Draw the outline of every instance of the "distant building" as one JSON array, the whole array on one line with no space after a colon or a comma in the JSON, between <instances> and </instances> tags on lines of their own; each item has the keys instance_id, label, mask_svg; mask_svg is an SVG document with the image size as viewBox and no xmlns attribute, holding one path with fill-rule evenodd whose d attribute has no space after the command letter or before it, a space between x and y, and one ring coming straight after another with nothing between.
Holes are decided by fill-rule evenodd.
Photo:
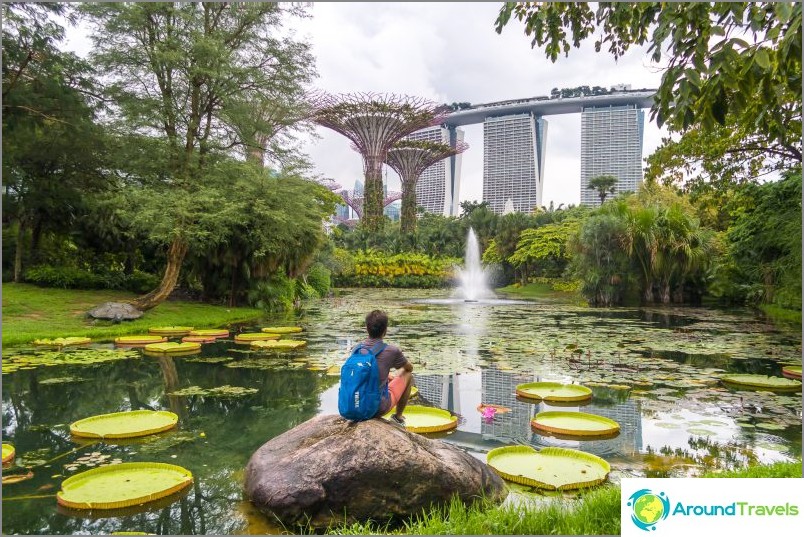
<instances>
[{"instance_id":1,"label":"distant building","mask_svg":"<svg viewBox=\"0 0 804 537\"><path fill-rule=\"evenodd\" d=\"M440 161L427 168L421 175L416 186L416 199L417 207L422 206L426 212L451 216L458 216L460 212L459 203L460 179L462 156L459 154ZM407 136L407 140L428 141L448 144L454 147L456 143L464 141L464 131L461 129L436 126L417 131Z\"/></svg>"},{"instance_id":2,"label":"distant building","mask_svg":"<svg viewBox=\"0 0 804 537\"><path fill-rule=\"evenodd\" d=\"M395 222L400 220L401 208L401 201L395 201L385 207L383 211L384 215L390 217L391 221Z\"/></svg>"},{"instance_id":3,"label":"distant building","mask_svg":"<svg viewBox=\"0 0 804 537\"><path fill-rule=\"evenodd\" d=\"M530 113L495 117L487 117L484 122L483 201L488 203L491 210L497 214L502 214L513 207L513 211L528 213L541 206L544 174L545 142L547 131L547 122L542 118Z\"/></svg>"},{"instance_id":4,"label":"distant building","mask_svg":"<svg viewBox=\"0 0 804 537\"><path fill-rule=\"evenodd\" d=\"M581 180L580 193L581 205L592 206L600 206L600 199L597 190L588 188L589 182L592 178L602 175L612 175L618 178L615 188L615 193L608 199L625 192L636 191L643 178L642 157L642 144L644 125L644 112L632 103L627 105L600 107L587 107L583 109L581 121Z\"/></svg>"}]
</instances>

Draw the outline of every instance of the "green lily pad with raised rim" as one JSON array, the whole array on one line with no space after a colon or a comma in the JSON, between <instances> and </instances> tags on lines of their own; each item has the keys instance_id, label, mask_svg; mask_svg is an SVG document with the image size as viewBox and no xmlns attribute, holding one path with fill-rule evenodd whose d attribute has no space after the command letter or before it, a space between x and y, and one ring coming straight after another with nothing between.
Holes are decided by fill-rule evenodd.
<instances>
[{"instance_id":1,"label":"green lily pad with raised rim","mask_svg":"<svg viewBox=\"0 0 804 537\"><path fill-rule=\"evenodd\" d=\"M487 464L497 473L506 480L546 490L570 490L590 487L603 483L610 472L610 466L608 462L597 456L573 449L550 447L538 451L529 446L506 446L493 449L487 454Z\"/></svg>"},{"instance_id":2,"label":"green lily pad with raised rim","mask_svg":"<svg viewBox=\"0 0 804 537\"><path fill-rule=\"evenodd\" d=\"M182 336L187 335L194 330L194 327L178 326L163 326L161 327L153 327L149 328L149 333L154 334L168 336Z\"/></svg>"},{"instance_id":3,"label":"green lily pad with raised rim","mask_svg":"<svg viewBox=\"0 0 804 537\"><path fill-rule=\"evenodd\" d=\"M6 463L11 461L15 456L15 449L13 445L5 443L2 443L2 463Z\"/></svg>"},{"instance_id":4,"label":"green lily pad with raised rim","mask_svg":"<svg viewBox=\"0 0 804 537\"><path fill-rule=\"evenodd\" d=\"M735 387L754 389L765 389L773 391L801 391L802 383L797 380L781 377L751 374L734 374L721 376L721 381L726 384Z\"/></svg>"},{"instance_id":5,"label":"green lily pad with raised rim","mask_svg":"<svg viewBox=\"0 0 804 537\"><path fill-rule=\"evenodd\" d=\"M242 333L235 335L234 339L236 343L250 343L256 341L263 341L279 339L281 334L271 333Z\"/></svg>"},{"instance_id":6,"label":"green lily pad with raised rim","mask_svg":"<svg viewBox=\"0 0 804 537\"><path fill-rule=\"evenodd\" d=\"M229 330L223 329L201 329L197 330L192 330L189 335L191 336L214 337L216 338L227 337L230 335Z\"/></svg>"},{"instance_id":7,"label":"green lily pad with raised rim","mask_svg":"<svg viewBox=\"0 0 804 537\"><path fill-rule=\"evenodd\" d=\"M57 504L74 509L118 509L142 504L168 496L189 486L193 481L192 473L186 469L175 465L151 462L134 462L101 467L82 472L63 481L61 490L57 494Z\"/></svg>"},{"instance_id":8,"label":"green lily pad with raised rim","mask_svg":"<svg viewBox=\"0 0 804 537\"><path fill-rule=\"evenodd\" d=\"M166 342L164 343L158 343L146 345L144 349L146 352L171 354L176 353L188 353L198 351L202 348L200 343L190 342L176 343L178 342Z\"/></svg>"},{"instance_id":9,"label":"green lily pad with raised rim","mask_svg":"<svg viewBox=\"0 0 804 537\"><path fill-rule=\"evenodd\" d=\"M300 327L266 327L261 329L262 332L267 333L284 334L297 333L302 332L303 329Z\"/></svg>"},{"instance_id":10,"label":"green lily pad with raised rim","mask_svg":"<svg viewBox=\"0 0 804 537\"><path fill-rule=\"evenodd\" d=\"M562 402L567 402L582 401L592 397L592 390L588 387L575 384L565 384L554 382L533 382L521 384L516 386L516 394L521 397L528 399Z\"/></svg>"},{"instance_id":11,"label":"green lily pad with raised rim","mask_svg":"<svg viewBox=\"0 0 804 537\"><path fill-rule=\"evenodd\" d=\"M802 380L802 366L786 366L782 368L782 375L787 378L797 380Z\"/></svg>"},{"instance_id":12,"label":"green lily pad with raised rim","mask_svg":"<svg viewBox=\"0 0 804 537\"><path fill-rule=\"evenodd\" d=\"M131 438L154 434L171 429L177 425L178 417L175 413L167 411L137 410L135 411L120 412L98 415L76 421L70 425L70 433L78 437L93 438Z\"/></svg>"},{"instance_id":13,"label":"green lily pad with raised rim","mask_svg":"<svg viewBox=\"0 0 804 537\"><path fill-rule=\"evenodd\" d=\"M251 342L251 347L259 349L289 350L299 348L307 345L307 342L303 340L292 340L260 340Z\"/></svg>"},{"instance_id":14,"label":"green lily pad with raised rim","mask_svg":"<svg viewBox=\"0 0 804 537\"><path fill-rule=\"evenodd\" d=\"M60 337L62 338L48 339L38 339L33 341L33 345L44 346L55 346L60 347L78 345L82 345L91 343L91 338L85 337Z\"/></svg>"},{"instance_id":15,"label":"green lily pad with raised rim","mask_svg":"<svg viewBox=\"0 0 804 537\"><path fill-rule=\"evenodd\" d=\"M430 433L446 431L453 429L457 427L457 417L445 410L438 408L415 405L408 405L405 409L403 413L406 425L406 430L416 433ZM393 409L383 416L386 419L390 419L393 413Z\"/></svg>"},{"instance_id":16,"label":"green lily pad with raised rim","mask_svg":"<svg viewBox=\"0 0 804 537\"><path fill-rule=\"evenodd\" d=\"M146 345L156 343L167 342L167 337L159 335L133 335L131 336L123 336L115 338L114 342L118 345L126 345L130 346L139 345Z\"/></svg>"},{"instance_id":17,"label":"green lily pad with raised rim","mask_svg":"<svg viewBox=\"0 0 804 537\"><path fill-rule=\"evenodd\" d=\"M605 417L593 414L578 412L553 411L539 412L531 421L532 429L569 436L585 437L590 436L605 436L617 433L620 428L619 424L615 421Z\"/></svg>"}]
</instances>

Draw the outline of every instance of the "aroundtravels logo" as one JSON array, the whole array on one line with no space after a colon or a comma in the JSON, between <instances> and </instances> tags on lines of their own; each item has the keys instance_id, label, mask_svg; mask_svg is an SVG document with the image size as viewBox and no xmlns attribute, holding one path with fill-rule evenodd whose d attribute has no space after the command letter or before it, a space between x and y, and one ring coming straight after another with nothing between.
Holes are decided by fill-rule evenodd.
<instances>
[{"instance_id":1,"label":"aroundtravels logo","mask_svg":"<svg viewBox=\"0 0 804 537\"><path fill-rule=\"evenodd\" d=\"M627 504L631 509L631 520L637 527L645 531L651 530L655 530L655 525L660 521L666 519L670 511L670 502L667 496L664 492L655 493L648 489L640 489L631 495Z\"/></svg>"}]
</instances>

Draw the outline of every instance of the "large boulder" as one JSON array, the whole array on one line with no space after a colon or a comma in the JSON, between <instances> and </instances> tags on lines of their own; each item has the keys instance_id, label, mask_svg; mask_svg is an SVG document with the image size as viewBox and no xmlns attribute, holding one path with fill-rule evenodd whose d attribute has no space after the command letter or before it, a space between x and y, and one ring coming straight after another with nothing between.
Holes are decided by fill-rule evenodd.
<instances>
[{"instance_id":1,"label":"large boulder","mask_svg":"<svg viewBox=\"0 0 804 537\"><path fill-rule=\"evenodd\" d=\"M456 494L466 503L484 497L500 503L508 493L504 482L484 463L455 446L408 432L383 420L377 419L354 423L335 415L320 415L267 442L252 455L245 472L245 486L248 497L262 511L289 525L308 523L315 528L343 522L386 521L396 517L408 517L434 505L445 505Z\"/></svg>"},{"instance_id":2,"label":"large boulder","mask_svg":"<svg viewBox=\"0 0 804 537\"><path fill-rule=\"evenodd\" d=\"M117 321L137 319L143 315L143 312L139 310L132 305L127 303L113 302L107 302L90 310L87 314L96 319L107 319Z\"/></svg>"}]
</instances>

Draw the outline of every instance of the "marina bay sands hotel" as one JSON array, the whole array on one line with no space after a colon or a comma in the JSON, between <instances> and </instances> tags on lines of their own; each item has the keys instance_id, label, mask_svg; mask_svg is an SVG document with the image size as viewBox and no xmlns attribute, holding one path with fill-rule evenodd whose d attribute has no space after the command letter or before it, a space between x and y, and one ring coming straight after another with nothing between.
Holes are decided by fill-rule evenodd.
<instances>
[{"instance_id":1,"label":"marina bay sands hotel","mask_svg":"<svg viewBox=\"0 0 804 537\"><path fill-rule=\"evenodd\" d=\"M408 136L409 139L436 141L454 145L465 136L460 126L483 123L484 132L483 199L495 213L528 212L542 205L547 128L546 115L581 113L581 176L580 193L581 205L600 205L598 192L588 188L589 180L602 174L617 176L616 193L635 191L642 178L642 146L645 109L652 104L654 90L633 91L617 86L611 94L566 98L539 97L475 105L453 112L442 125L418 131ZM429 212L455 216L460 214L459 204L461 163L461 154L434 164L422 174L417 185L417 204Z\"/></svg>"}]
</instances>

